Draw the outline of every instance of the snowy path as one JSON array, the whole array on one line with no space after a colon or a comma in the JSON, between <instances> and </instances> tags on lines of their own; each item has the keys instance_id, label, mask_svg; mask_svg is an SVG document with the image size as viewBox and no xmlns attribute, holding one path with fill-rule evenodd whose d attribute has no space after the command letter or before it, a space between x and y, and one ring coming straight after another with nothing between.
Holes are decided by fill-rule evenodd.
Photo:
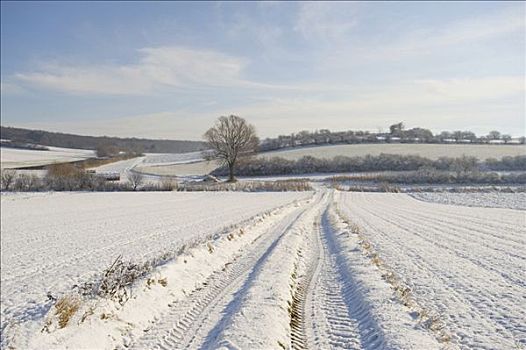
<instances>
[{"instance_id":1,"label":"snowy path","mask_svg":"<svg viewBox=\"0 0 526 350\"><path fill-rule=\"evenodd\" d=\"M346 243L340 242L340 236L349 236L333 220L331 195L327 192L318 193L313 202L292 212L255 239L252 245L238 253L235 258L213 274L187 297L172 301L170 312L160 317L131 348L176 349L204 348L251 349L264 349L280 347L299 349L307 348L356 349L418 349L418 345L431 349L439 348L438 343L428 331L417 326L417 322L410 317L410 310L395 301L386 305L382 302L393 298L393 292L367 259L355 247L351 248L360 261L349 260ZM284 312L286 305L290 306L289 313ZM297 324L290 318L295 315Z\"/></svg>"},{"instance_id":2,"label":"snowy path","mask_svg":"<svg viewBox=\"0 0 526 350\"><path fill-rule=\"evenodd\" d=\"M155 330L150 332L136 344L131 349L154 348L167 349L202 348L212 341L217 331L222 329L218 325L225 322L225 318L231 316L230 311L253 280L264 261L273 250L304 209L299 209L278 223L270 230L257 238L254 246L229 264L222 270L215 273L208 278L203 287L198 289L185 300L175 302L171 308L172 312L164 317L159 325L155 325Z\"/></svg>"},{"instance_id":3,"label":"snowy path","mask_svg":"<svg viewBox=\"0 0 526 350\"><path fill-rule=\"evenodd\" d=\"M526 261L524 252L525 240L525 219L524 212L508 209L495 209L449 206L420 202L405 195L362 193L342 194L341 208L352 221L361 226L383 259L407 281L417 299L428 308L439 313L453 334L453 340L463 347L488 349L501 348L512 348L526 343L525 310L523 306L526 295L524 268Z\"/></svg>"},{"instance_id":4,"label":"snowy path","mask_svg":"<svg viewBox=\"0 0 526 350\"><path fill-rule=\"evenodd\" d=\"M168 349L216 348L222 346L240 348L264 348L269 345L276 346L276 342L266 343L269 339L258 339L257 335L251 334L250 339L245 339L246 328L242 327L240 335L238 326L240 321L235 319L240 316L245 317L254 309L244 304L250 299L260 297L261 293L254 292L258 287L258 282L270 267L273 262L283 263L283 251L286 245L283 241L293 234L295 228L300 225L303 218L313 211L313 206L320 205L316 203L298 209L293 212L274 225L266 232L256 238L251 246L229 263L221 270L211 275L203 285L192 293L187 299L174 303L169 314L162 318L160 323L155 325L154 329L132 346L133 349L151 348ZM272 324L266 324L263 321L257 325L263 329ZM259 314L261 305L251 300Z\"/></svg>"}]
</instances>

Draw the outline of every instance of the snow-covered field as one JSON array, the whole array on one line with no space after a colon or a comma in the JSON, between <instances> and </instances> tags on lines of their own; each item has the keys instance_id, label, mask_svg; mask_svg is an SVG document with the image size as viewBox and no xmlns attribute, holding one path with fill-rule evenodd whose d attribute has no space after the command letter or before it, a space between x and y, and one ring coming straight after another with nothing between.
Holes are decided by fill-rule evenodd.
<instances>
[{"instance_id":1,"label":"snow-covered field","mask_svg":"<svg viewBox=\"0 0 526 350\"><path fill-rule=\"evenodd\" d=\"M92 168L90 168L99 174L118 173L120 174L120 181L122 182L127 181L127 176L126 178L127 173L136 167L144 161L145 157L137 157L133 158L115 162Z\"/></svg>"},{"instance_id":2,"label":"snow-covered field","mask_svg":"<svg viewBox=\"0 0 526 350\"><path fill-rule=\"evenodd\" d=\"M526 299L526 284L524 272L526 257L526 216L523 211L508 209L486 208L475 208L422 202L402 194L364 193L345 193L340 196L339 206L345 216L361 228L386 266L395 271L408 287L416 302L425 309L437 315L438 321L443 322L445 332L451 336L451 342L465 349L511 349L526 345L526 311L523 304Z\"/></svg>"},{"instance_id":3,"label":"snow-covered field","mask_svg":"<svg viewBox=\"0 0 526 350\"><path fill-rule=\"evenodd\" d=\"M1 168L12 168L25 167L40 166L55 163L76 161L96 156L95 155L94 151L88 150L51 147L50 146L48 151L31 150L0 147L1 157Z\"/></svg>"},{"instance_id":4,"label":"snow-covered field","mask_svg":"<svg viewBox=\"0 0 526 350\"><path fill-rule=\"evenodd\" d=\"M202 176L207 174L217 167L216 163L203 161L202 152L187 152L189 153L171 154L161 154L147 153L143 156L107 164L94 168L97 173L121 173L121 179L125 179L126 173L132 170L146 175L151 180L155 180L156 177L163 176L175 176L179 177L194 176Z\"/></svg>"},{"instance_id":5,"label":"snow-covered field","mask_svg":"<svg viewBox=\"0 0 526 350\"><path fill-rule=\"evenodd\" d=\"M179 154L167 153L163 154L155 153L146 153L143 163L150 166L160 165L182 164L203 161L203 156L202 152L198 151L197 152L177 153Z\"/></svg>"},{"instance_id":6,"label":"snow-covered field","mask_svg":"<svg viewBox=\"0 0 526 350\"><path fill-rule=\"evenodd\" d=\"M191 162L176 164L171 164L165 165L161 164L153 165L140 164L134 168L135 170L144 174L150 175L167 176L188 177L197 176L201 176L205 175L209 173L218 167L218 163L214 161L198 161L196 162Z\"/></svg>"},{"instance_id":7,"label":"snow-covered field","mask_svg":"<svg viewBox=\"0 0 526 350\"><path fill-rule=\"evenodd\" d=\"M502 208L506 208L526 210L526 193L507 193L499 192L477 193L452 193L448 192L436 193L422 192L424 193L411 193L412 197L423 201L430 202L468 206L479 207Z\"/></svg>"},{"instance_id":8,"label":"snow-covered field","mask_svg":"<svg viewBox=\"0 0 526 350\"><path fill-rule=\"evenodd\" d=\"M112 193L7 194L1 196L1 285L2 327L15 320L24 321L41 317L46 308L46 293L50 291L59 294L69 290L73 285L88 279L105 268L120 254L129 259L140 261L160 255L164 252L174 250L186 242L218 232L228 226L247 219L262 212L307 196L307 193L183 193L179 192L129 193Z\"/></svg>"},{"instance_id":9,"label":"snow-covered field","mask_svg":"<svg viewBox=\"0 0 526 350\"><path fill-rule=\"evenodd\" d=\"M298 159L307 155L319 158L332 158L336 156L352 156L378 155L382 153L407 155L414 154L433 159L437 159L441 157L459 157L463 155L476 157L480 159L495 158L499 159L505 156L509 156L526 155L526 145L485 145L475 144L471 145L455 144L353 144L349 145L335 145L308 147L261 153L259 156L264 157L278 156L288 159Z\"/></svg>"},{"instance_id":10,"label":"snow-covered field","mask_svg":"<svg viewBox=\"0 0 526 350\"><path fill-rule=\"evenodd\" d=\"M459 157L463 155L473 156L483 160L489 158L495 158L499 159L506 156L526 155L526 146L522 145L471 145L449 144L354 144L350 145L339 145L307 147L259 153L258 157L281 157L295 160L307 155L319 158L332 158L336 156L354 156L377 155L384 153L407 155L414 154L433 159L444 157ZM172 154L148 155L142 164L138 164L136 170L150 175L171 176L195 176L209 173L219 165L215 162L203 161L201 152L194 152L183 154Z\"/></svg>"},{"instance_id":11,"label":"snow-covered field","mask_svg":"<svg viewBox=\"0 0 526 350\"><path fill-rule=\"evenodd\" d=\"M339 192L318 187L316 193L125 193L19 194L2 196L2 314L3 343L17 348L46 349L190 349L201 348L254 349L301 348L324 349L512 349L526 346L525 311L526 285L524 279L526 217L523 210L458 206L422 201L405 194ZM139 262L192 241L196 243L130 287L131 299L123 305L100 297L83 299L65 327L60 328L58 307L46 302L46 291L61 297L71 285L99 273L120 253ZM32 320L18 325L13 321Z\"/></svg>"}]
</instances>

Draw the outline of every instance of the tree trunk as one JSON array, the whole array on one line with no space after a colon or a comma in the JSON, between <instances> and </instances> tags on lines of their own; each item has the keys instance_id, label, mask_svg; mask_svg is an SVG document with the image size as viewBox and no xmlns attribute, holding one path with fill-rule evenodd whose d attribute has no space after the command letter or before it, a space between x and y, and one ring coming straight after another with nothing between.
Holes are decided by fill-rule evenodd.
<instances>
[{"instance_id":1,"label":"tree trunk","mask_svg":"<svg viewBox=\"0 0 526 350\"><path fill-rule=\"evenodd\" d=\"M236 163L230 163L229 165L228 163L229 173L229 177L228 182L235 182L236 180L234 176L234 164Z\"/></svg>"}]
</instances>

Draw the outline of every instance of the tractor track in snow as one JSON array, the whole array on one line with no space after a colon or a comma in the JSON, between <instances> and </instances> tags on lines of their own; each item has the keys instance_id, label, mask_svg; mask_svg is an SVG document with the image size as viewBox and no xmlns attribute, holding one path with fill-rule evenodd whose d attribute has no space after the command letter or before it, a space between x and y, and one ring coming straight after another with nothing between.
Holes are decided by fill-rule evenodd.
<instances>
[{"instance_id":1,"label":"tractor track in snow","mask_svg":"<svg viewBox=\"0 0 526 350\"><path fill-rule=\"evenodd\" d=\"M363 299L358 286L347 268L336 242L329 218L329 209L327 205L320 218L314 225L311 250L307 259L305 273L300 278L294 294L291 309L291 349L316 349L320 348L343 349L377 349L384 346L383 333L371 315L367 304Z\"/></svg>"},{"instance_id":2,"label":"tractor track in snow","mask_svg":"<svg viewBox=\"0 0 526 350\"><path fill-rule=\"evenodd\" d=\"M308 348L307 337L307 333L305 319L306 305L305 305L308 293L315 275L319 267L320 253L320 241L319 243L320 221L313 223L313 228L314 234L312 238L313 248L309 253L306 271L304 275L299 279L298 284L295 290L291 307L291 320L290 324L291 328L291 348L297 350L306 349Z\"/></svg>"},{"instance_id":3,"label":"tractor track in snow","mask_svg":"<svg viewBox=\"0 0 526 350\"><path fill-rule=\"evenodd\" d=\"M215 329L230 316L228 308L242 296L258 273L262 265L281 240L302 215L313 205L311 204L294 212L275 225L268 231L257 237L248 249L226 264L221 271L217 271L207 278L203 285L194 290L187 298L171 302L171 311L149 329L144 336L131 346L132 349L185 349L206 347L206 344L214 341Z\"/></svg>"},{"instance_id":4,"label":"tractor track in snow","mask_svg":"<svg viewBox=\"0 0 526 350\"><path fill-rule=\"evenodd\" d=\"M317 237L317 244L319 259L304 303L305 307L306 342L307 348L356 349L378 349L385 345L383 334L380 327L371 315L370 308L360 292L360 287L353 277L351 272L339 247L329 217L329 208L326 208L322 216L320 228Z\"/></svg>"}]
</instances>

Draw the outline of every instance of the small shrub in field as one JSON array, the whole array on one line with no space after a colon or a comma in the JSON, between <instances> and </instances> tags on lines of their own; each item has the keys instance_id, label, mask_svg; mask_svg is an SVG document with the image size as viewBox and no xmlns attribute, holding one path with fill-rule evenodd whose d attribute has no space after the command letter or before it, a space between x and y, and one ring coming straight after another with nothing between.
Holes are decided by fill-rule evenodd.
<instances>
[{"instance_id":1,"label":"small shrub in field","mask_svg":"<svg viewBox=\"0 0 526 350\"><path fill-rule=\"evenodd\" d=\"M1 172L1 186L2 190L4 190L9 191L14 182L16 177L16 173L14 170L10 169L2 169Z\"/></svg>"},{"instance_id":2,"label":"small shrub in field","mask_svg":"<svg viewBox=\"0 0 526 350\"><path fill-rule=\"evenodd\" d=\"M160 187L162 191L172 191L177 190L178 186L178 184L176 180L170 178L166 178L161 181Z\"/></svg>"},{"instance_id":3,"label":"small shrub in field","mask_svg":"<svg viewBox=\"0 0 526 350\"><path fill-rule=\"evenodd\" d=\"M135 281L144 276L151 271L152 268L151 264L137 264L130 262L126 262L122 260L122 256L118 256L109 268L105 270L100 280L94 283L87 283L79 287L79 292L84 295L93 296L93 295L105 298L119 302L122 305L128 300L130 296L127 288L131 286Z\"/></svg>"},{"instance_id":4,"label":"small shrub in field","mask_svg":"<svg viewBox=\"0 0 526 350\"><path fill-rule=\"evenodd\" d=\"M14 191L34 191L38 190L41 186L42 183L40 179L36 175L19 174L16 178L12 187Z\"/></svg>"}]
</instances>

